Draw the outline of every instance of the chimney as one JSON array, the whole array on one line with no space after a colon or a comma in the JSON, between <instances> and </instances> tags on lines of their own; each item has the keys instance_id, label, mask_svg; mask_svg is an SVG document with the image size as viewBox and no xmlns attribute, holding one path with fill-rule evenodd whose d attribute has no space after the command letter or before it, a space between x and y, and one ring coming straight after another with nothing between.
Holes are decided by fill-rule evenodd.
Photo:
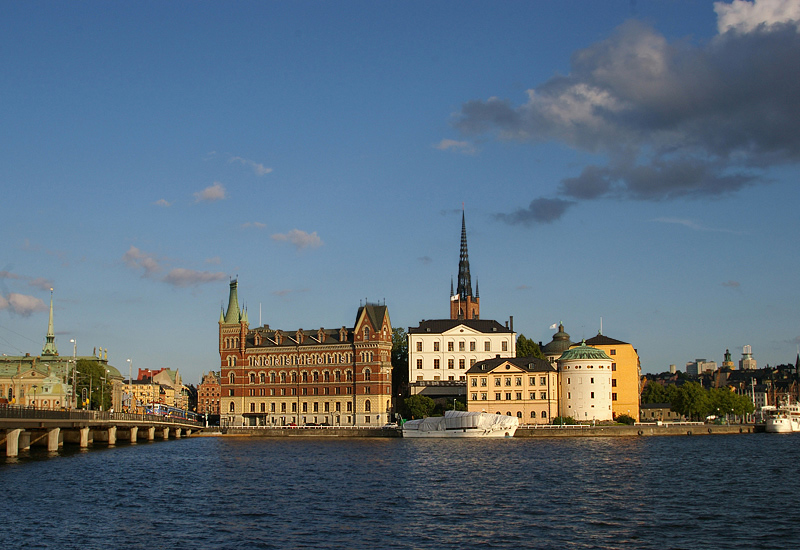
<instances>
[{"instance_id":1,"label":"chimney","mask_svg":"<svg viewBox=\"0 0 800 550\"><path fill-rule=\"evenodd\" d=\"M512 333L514 330L513 320L513 316L510 316L510 329Z\"/></svg>"}]
</instances>

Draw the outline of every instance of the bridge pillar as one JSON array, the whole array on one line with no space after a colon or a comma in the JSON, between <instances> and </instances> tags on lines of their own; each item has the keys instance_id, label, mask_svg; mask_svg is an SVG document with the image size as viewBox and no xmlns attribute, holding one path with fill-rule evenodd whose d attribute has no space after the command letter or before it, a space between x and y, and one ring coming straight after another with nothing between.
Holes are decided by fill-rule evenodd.
<instances>
[{"instance_id":1,"label":"bridge pillar","mask_svg":"<svg viewBox=\"0 0 800 550\"><path fill-rule=\"evenodd\" d=\"M130 442L131 444L135 444L137 442L138 428L139 427L133 426L130 429Z\"/></svg>"},{"instance_id":2,"label":"bridge pillar","mask_svg":"<svg viewBox=\"0 0 800 550\"><path fill-rule=\"evenodd\" d=\"M108 428L108 445L111 446L116 444L117 436L116 437L117 428L116 426L112 426Z\"/></svg>"},{"instance_id":3,"label":"bridge pillar","mask_svg":"<svg viewBox=\"0 0 800 550\"><path fill-rule=\"evenodd\" d=\"M89 434L90 436L90 431L89 427L79 428L79 433L80 439L79 444L80 448L88 448L90 441Z\"/></svg>"},{"instance_id":4,"label":"bridge pillar","mask_svg":"<svg viewBox=\"0 0 800 550\"><path fill-rule=\"evenodd\" d=\"M162 428L162 438L165 440L169 439L169 434L170 428L166 426Z\"/></svg>"},{"instance_id":5,"label":"bridge pillar","mask_svg":"<svg viewBox=\"0 0 800 550\"><path fill-rule=\"evenodd\" d=\"M18 456L19 446L19 440L20 434L24 431L21 429L7 429L5 442L6 446L6 457L14 457Z\"/></svg>"},{"instance_id":6,"label":"bridge pillar","mask_svg":"<svg viewBox=\"0 0 800 550\"><path fill-rule=\"evenodd\" d=\"M146 428L147 432L147 440L152 442L155 438L155 426L151 426Z\"/></svg>"},{"instance_id":7,"label":"bridge pillar","mask_svg":"<svg viewBox=\"0 0 800 550\"><path fill-rule=\"evenodd\" d=\"M180 427L176 427L178 428L175 428L175 436L178 440L179 439L181 438L182 430Z\"/></svg>"},{"instance_id":8,"label":"bridge pillar","mask_svg":"<svg viewBox=\"0 0 800 550\"><path fill-rule=\"evenodd\" d=\"M186 432L186 437L191 436L192 432L192 430L191 429L187 429Z\"/></svg>"},{"instance_id":9,"label":"bridge pillar","mask_svg":"<svg viewBox=\"0 0 800 550\"><path fill-rule=\"evenodd\" d=\"M20 450L30 450L31 444L31 432L23 430L19 435L18 444Z\"/></svg>"},{"instance_id":10,"label":"bridge pillar","mask_svg":"<svg viewBox=\"0 0 800 550\"><path fill-rule=\"evenodd\" d=\"M60 439L60 428L54 428L47 431L47 448L49 452L58 451Z\"/></svg>"}]
</instances>

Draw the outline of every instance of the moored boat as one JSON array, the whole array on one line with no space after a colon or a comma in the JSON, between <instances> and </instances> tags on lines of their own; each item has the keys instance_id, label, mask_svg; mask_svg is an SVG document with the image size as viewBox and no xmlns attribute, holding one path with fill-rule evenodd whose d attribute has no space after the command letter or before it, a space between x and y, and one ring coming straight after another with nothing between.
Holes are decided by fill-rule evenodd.
<instances>
[{"instance_id":1,"label":"moored boat","mask_svg":"<svg viewBox=\"0 0 800 550\"><path fill-rule=\"evenodd\" d=\"M785 404L777 407L771 406L762 407L762 411L767 413L765 424L765 431L769 433L785 433L800 432L800 404Z\"/></svg>"},{"instance_id":2,"label":"moored boat","mask_svg":"<svg viewBox=\"0 0 800 550\"><path fill-rule=\"evenodd\" d=\"M479 412L457 411L445 411L445 417L429 417L418 420L411 420L404 423L402 431L403 437L447 438L456 437L480 438L485 437L493 438L512 437L519 425L518 418L504 415Z\"/></svg>"}]
</instances>

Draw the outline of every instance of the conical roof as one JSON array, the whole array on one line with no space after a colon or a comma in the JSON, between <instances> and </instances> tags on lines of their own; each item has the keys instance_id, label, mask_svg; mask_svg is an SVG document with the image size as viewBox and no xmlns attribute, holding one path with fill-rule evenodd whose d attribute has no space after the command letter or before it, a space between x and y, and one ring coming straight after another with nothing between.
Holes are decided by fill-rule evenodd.
<instances>
[{"instance_id":1,"label":"conical roof","mask_svg":"<svg viewBox=\"0 0 800 550\"><path fill-rule=\"evenodd\" d=\"M590 359L602 359L611 361L611 359L603 350L586 345L585 341L582 341L580 345L564 352L559 359L559 361Z\"/></svg>"}]
</instances>

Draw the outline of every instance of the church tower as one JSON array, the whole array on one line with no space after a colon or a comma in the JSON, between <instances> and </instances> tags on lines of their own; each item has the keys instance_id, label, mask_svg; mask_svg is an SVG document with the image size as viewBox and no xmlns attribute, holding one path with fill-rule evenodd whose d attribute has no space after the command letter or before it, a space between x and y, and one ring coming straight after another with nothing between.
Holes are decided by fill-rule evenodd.
<instances>
[{"instance_id":1,"label":"church tower","mask_svg":"<svg viewBox=\"0 0 800 550\"><path fill-rule=\"evenodd\" d=\"M51 296L49 314L49 318L48 329L46 337L46 341L42 351L42 356L57 356L58 354L57 348L55 342L53 315L53 290L51 287Z\"/></svg>"},{"instance_id":2,"label":"church tower","mask_svg":"<svg viewBox=\"0 0 800 550\"><path fill-rule=\"evenodd\" d=\"M453 284L451 279L450 319L479 319L480 302L477 284L475 294L472 293L471 277L469 263L465 222L465 215L462 208L462 221L460 254L458 274L458 285L454 294L453 289Z\"/></svg>"}]
</instances>

